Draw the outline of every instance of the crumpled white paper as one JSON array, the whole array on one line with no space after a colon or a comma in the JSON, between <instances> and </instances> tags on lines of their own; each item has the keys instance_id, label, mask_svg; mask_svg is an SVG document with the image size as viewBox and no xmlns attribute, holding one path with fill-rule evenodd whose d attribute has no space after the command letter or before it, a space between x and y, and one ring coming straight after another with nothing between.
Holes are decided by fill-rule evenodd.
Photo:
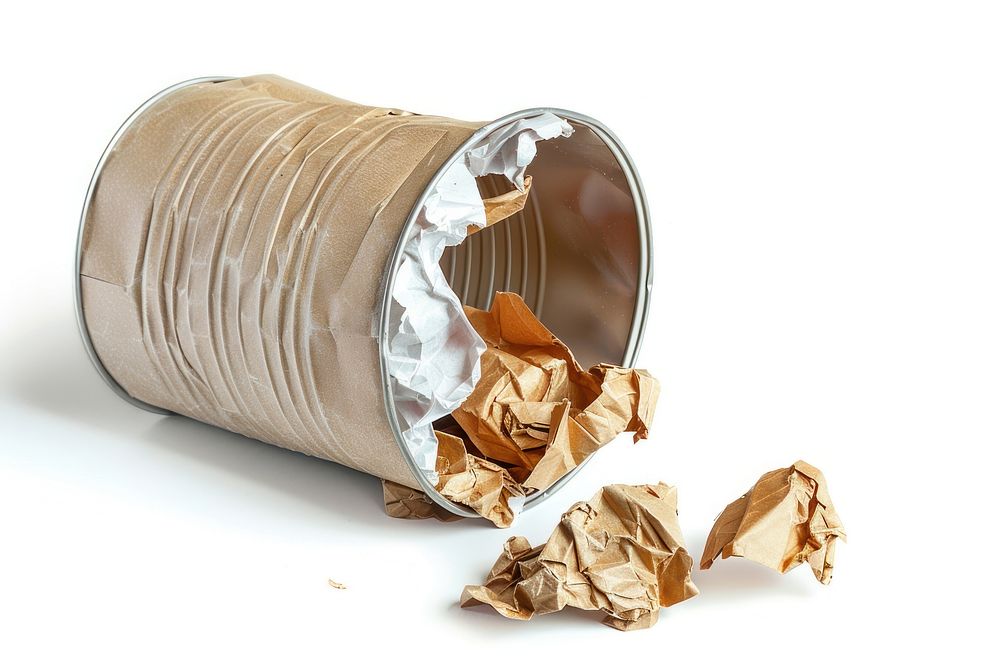
<instances>
[{"instance_id":1,"label":"crumpled white paper","mask_svg":"<svg viewBox=\"0 0 1000 667\"><path fill-rule=\"evenodd\" d=\"M569 123L551 113L544 113L539 115L518 120L495 130L469 152L467 157L470 170L476 177L488 174L504 174L520 191L524 192L524 176L527 167L536 155L536 143L541 140L545 140L560 136L568 137L574 131Z\"/></svg>"},{"instance_id":2,"label":"crumpled white paper","mask_svg":"<svg viewBox=\"0 0 1000 667\"><path fill-rule=\"evenodd\" d=\"M494 130L447 169L431 192L404 247L392 294L394 302L390 326L387 365L397 412L404 426L403 437L413 459L431 483L436 483L437 440L433 432L433 422L455 410L472 391L480 377L479 359L486 347L465 316L461 301L451 288L439 264L445 247L459 245L467 236L468 226L485 227L487 215L474 177L502 173L521 191L526 169L536 154L535 142L573 133L568 122L549 112L518 120Z\"/></svg>"}]
</instances>

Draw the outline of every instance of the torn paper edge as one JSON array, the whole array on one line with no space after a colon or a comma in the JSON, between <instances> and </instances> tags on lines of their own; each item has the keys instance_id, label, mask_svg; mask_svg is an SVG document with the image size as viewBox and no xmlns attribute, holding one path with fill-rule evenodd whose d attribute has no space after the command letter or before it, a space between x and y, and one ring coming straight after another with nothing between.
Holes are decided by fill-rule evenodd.
<instances>
[{"instance_id":1,"label":"torn paper edge","mask_svg":"<svg viewBox=\"0 0 1000 667\"><path fill-rule=\"evenodd\" d=\"M470 227L481 228L486 225L485 209L475 177L503 173L518 190L523 190L525 170L536 155L536 141L572 135L573 128L567 121L548 111L537 115L513 121L494 130L453 162L432 187L405 243L393 286L386 359L391 393L401 423L403 441L414 462L431 484L436 485L437 440L433 432L433 422L453 412L471 393L480 377L479 359L487 347L465 316L461 301L450 286L439 264L445 248L463 243Z\"/></svg>"}]
</instances>

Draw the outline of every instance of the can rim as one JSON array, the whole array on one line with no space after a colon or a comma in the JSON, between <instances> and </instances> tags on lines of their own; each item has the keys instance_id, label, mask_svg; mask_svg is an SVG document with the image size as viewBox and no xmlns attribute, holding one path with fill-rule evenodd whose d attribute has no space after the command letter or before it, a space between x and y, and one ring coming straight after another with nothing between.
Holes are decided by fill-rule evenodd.
<instances>
[{"instance_id":1,"label":"can rim","mask_svg":"<svg viewBox=\"0 0 1000 667\"><path fill-rule=\"evenodd\" d=\"M551 107L538 107L516 111L488 123L477 130L439 167L417 199L404 225L386 270L377 334L384 404L391 429L405 461L424 492L436 503L454 514L469 518L482 518L478 514L445 498L428 480L413 458L402 436L402 428L394 408L391 380L388 369L388 334L393 288L405 244L427 199L448 168L490 132L513 121L547 112L585 126L592 131L604 142L621 167L629 187L636 210L636 223L639 239L639 277L632 323L622 361L623 366L633 366L640 348L646 325L653 279L652 246L652 232L645 193L634 162L616 135L602 123L588 116L574 111ZM547 489L529 495L525 500L524 509L529 509L555 494L589 462L592 454Z\"/></svg>"},{"instance_id":2,"label":"can rim","mask_svg":"<svg viewBox=\"0 0 1000 667\"><path fill-rule=\"evenodd\" d=\"M160 91L148 99L128 116L112 137L97 163L90 179L79 221L75 252L74 277L74 305L77 324L83 345L90 360L100 376L105 382L119 397L135 406L150 412L163 415L171 415L175 413L167 409L147 403L131 395L110 375L97 353L86 324L82 300L82 260L83 242L87 220L99 178L110 155L121 138L140 115L164 97L182 88L201 83L216 83L231 80L235 77L215 76L217 77L199 77L179 82Z\"/></svg>"}]
</instances>

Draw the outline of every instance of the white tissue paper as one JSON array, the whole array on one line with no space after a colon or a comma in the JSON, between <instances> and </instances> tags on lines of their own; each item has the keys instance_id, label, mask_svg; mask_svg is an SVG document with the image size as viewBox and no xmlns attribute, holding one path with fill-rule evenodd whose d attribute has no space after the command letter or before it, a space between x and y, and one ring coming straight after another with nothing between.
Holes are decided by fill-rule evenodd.
<instances>
[{"instance_id":1,"label":"white tissue paper","mask_svg":"<svg viewBox=\"0 0 1000 667\"><path fill-rule=\"evenodd\" d=\"M487 215L474 177L502 173L522 192L525 170L536 154L535 142L573 133L569 122L547 112L498 127L451 165L434 186L406 242L392 292L394 302L390 320L387 365L397 412L402 422L404 440L417 465L431 483L436 484L437 442L432 422L451 413L470 395L480 377L479 359L486 347L467 319L460 300L451 288L439 264L445 247L458 245L466 238L468 226L485 227Z\"/></svg>"},{"instance_id":2,"label":"white tissue paper","mask_svg":"<svg viewBox=\"0 0 1000 667\"><path fill-rule=\"evenodd\" d=\"M524 192L524 176L527 167L536 155L536 142L560 136L569 137L573 130L569 123L551 113L543 114L518 120L495 130L469 152L467 157L470 170L476 176L483 176L487 174L504 174L520 191Z\"/></svg>"}]
</instances>

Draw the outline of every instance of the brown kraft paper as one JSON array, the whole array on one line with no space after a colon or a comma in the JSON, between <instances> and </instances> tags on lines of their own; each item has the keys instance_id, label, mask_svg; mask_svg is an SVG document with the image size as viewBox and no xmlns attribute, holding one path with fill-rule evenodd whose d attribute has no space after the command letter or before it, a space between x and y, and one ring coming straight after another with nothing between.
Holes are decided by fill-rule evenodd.
<instances>
[{"instance_id":1,"label":"brown kraft paper","mask_svg":"<svg viewBox=\"0 0 1000 667\"><path fill-rule=\"evenodd\" d=\"M675 488L661 483L654 485L613 485L604 487L587 503L576 503L566 512L545 545L532 548L524 537L510 537L483 585L466 586L461 597L462 608L485 603L507 618L528 620L537 615L555 612L569 606L587 610L598 610L606 614L603 623L620 630L648 628L657 622L660 607L667 607L697 595L698 591L691 580L692 558L688 555L678 521Z\"/></svg>"},{"instance_id":2,"label":"brown kraft paper","mask_svg":"<svg viewBox=\"0 0 1000 667\"><path fill-rule=\"evenodd\" d=\"M659 384L647 371L602 364L583 371L568 348L536 318L518 294L498 292L489 312L466 306L465 313L488 347L480 360L482 375L472 393L452 415L460 428L455 435L435 431L439 444L437 490L449 500L467 506L499 527L509 527L515 517L509 501L535 490L545 490L625 430L635 432L634 441L647 437L659 392ZM435 512L402 513L388 505L401 492L386 488L387 514L401 518L441 517ZM477 454L466 452L470 444Z\"/></svg>"},{"instance_id":3,"label":"brown kraft paper","mask_svg":"<svg viewBox=\"0 0 1000 667\"><path fill-rule=\"evenodd\" d=\"M765 473L748 492L726 507L717 519L709 535L700 564L701 569L709 569L716 558L743 557L784 573L807 561L817 580L828 585L832 578L836 539L846 539L846 532L833 506L823 474L816 468L801 460L788 467Z\"/></svg>"}]
</instances>

